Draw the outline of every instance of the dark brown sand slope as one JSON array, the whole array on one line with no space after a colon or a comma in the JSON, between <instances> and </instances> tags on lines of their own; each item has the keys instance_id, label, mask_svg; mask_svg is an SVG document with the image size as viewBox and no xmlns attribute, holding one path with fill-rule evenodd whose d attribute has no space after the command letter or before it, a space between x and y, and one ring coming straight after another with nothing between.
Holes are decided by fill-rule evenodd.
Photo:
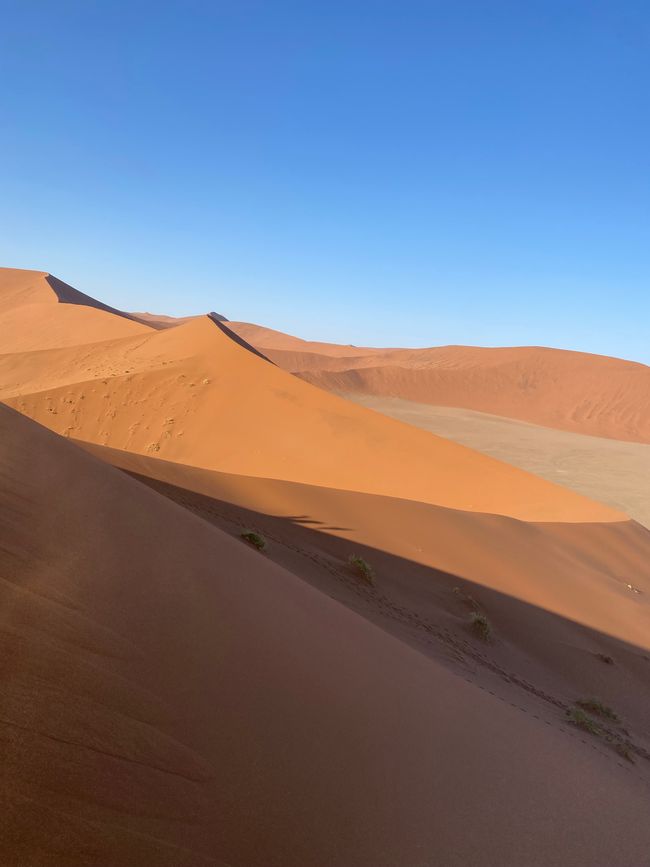
<instances>
[{"instance_id":1,"label":"dark brown sand slope","mask_svg":"<svg viewBox=\"0 0 650 867\"><path fill-rule=\"evenodd\" d=\"M83 448L123 469L265 515L308 526L346 541L348 553L359 545L471 581L477 587L504 594L597 631L650 650L650 533L633 521L598 523L531 523L503 516L449 509L402 499L212 471L80 442ZM437 578L433 572L427 581L432 591Z\"/></svg>"},{"instance_id":2,"label":"dark brown sand slope","mask_svg":"<svg viewBox=\"0 0 650 867\"><path fill-rule=\"evenodd\" d=\"M238 332L280 366L327 390L384 397L395 397L432 405L465 408L574 432L650 444L650 368L645 365L614 358L542 347L515 347L493 348L449 346L420 349L366 349L307 342L246 323L229 323L229 327Z\"/></svg>"},{"instance_id":3,"label":"dark brown sand slope","mask_svg":"<svg viewBox=\"0 0 650 867\"><path fill-rule=\"evenodd\" d=\"M648 789L637 768L502 701L382 631L199 518L8 409L0 408L2 655L2 824L0 859L6 865L197 865L205 863L263 867L387 867L391 865L592 865L634 867L644 863L650 843L647 810Z\"/></svg>"}]
</instances>

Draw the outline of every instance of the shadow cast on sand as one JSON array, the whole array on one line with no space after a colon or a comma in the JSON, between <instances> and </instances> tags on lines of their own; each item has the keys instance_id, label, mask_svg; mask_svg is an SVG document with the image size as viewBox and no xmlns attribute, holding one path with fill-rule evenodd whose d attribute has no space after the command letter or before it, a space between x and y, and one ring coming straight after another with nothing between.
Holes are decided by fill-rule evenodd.
<instances>
[{"instance_id":1,"label":"shadow cast on sand","mask_svg":"<svg viewBox=\"0 0 650 867\"><path fill-rule=\"evenodd\" d=\"M650 696L647 685L650 672L650 652L475 582L326 532L343 528L329 527L305 514L281 517L265 514L129 471L129 475L237 539L244 528L252 528L268 542L263 554L403 642L444 664L462 678L499 699L579 740L650 784ZM594 698L615 710L617 720L596 719L596 731L588 731L572 718L577 702ZM348 563L352 554L370 563L375 576L372 582L363 580ZM487 622L488 635L476 629L477 614Z\"/></svg>"}]
</instances>

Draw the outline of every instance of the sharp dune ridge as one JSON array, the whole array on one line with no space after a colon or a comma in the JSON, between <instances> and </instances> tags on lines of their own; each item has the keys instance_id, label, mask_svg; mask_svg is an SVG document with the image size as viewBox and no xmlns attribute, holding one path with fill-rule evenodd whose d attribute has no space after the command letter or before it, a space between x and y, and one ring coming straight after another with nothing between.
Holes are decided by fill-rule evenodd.
<instances>
[{"instance_id":1,"label":"sharp dune ridge","mask_svg":"<svg viewBox=\"0 0 650 867\"><path fill-rule=\"evenodd\" d=\"M634 442L650 443L650 368L640 363L586 353L542 347L515 347L493 348L446 346L421 349L363 349L307 342L248 324L232 322L229 326L263 351L280 366L325 389L339 393L356 393L376 397L400 398L415 402L474 410L574 432Z\"/></svg>"},{"instance_id":2,"label":"sharp dune ridge","mask_svg":"<svg viewBox=\"0 0 650 867\"><path fill-rule=\"evenodd\" d=\"M8 865L225 865L231 867L411 867L430 865L639 867L650 843L645 813L650 781L647 674L650 656L650 533L621 511L456 442L373 411L318 387L379 370L400 369L400 388L431 369L452 371L454 394L484 394L501 416L504 370L539 369L541 404L546 383L570 362L549 352L504 350L499 358L464 348L386 351L312 344L255 326L221 322L217 315L183 318L121 313L45 273L0 269L0 563L3 658L1 707L3 820L0 860ZM594 696L617 713L586 731L576 724L576 701ZM564 419L572 388L565 388L549 411ZM616 425L616 413L602 400L598 425ZM261 554L241 537L249 530L265 541ZM590 357L576 361L576 377L584 384ZM351 556L370 564L366 578L353 571ZM635 402L633 386L621 391L624 406ZM642 428L643 401L633 423Z\"/></svg>"},{"instance_id":3,"label":"sharp dune ridge","mask_svg":"<svg viewBox=\"0 0 650 867\"><path fill-rule=\"evenodd\" d=\"M78 363L56 356L66 370L65 385L56 385L56 368L45 353L16 353L0 356L1 398L57 432L83 440L213 469L418 500L452 508L509 515L527 520L621 521L625 515L451 442L408 427L316 389L259 358L228 337L229 327L203 317L160 332L150 329L127 341L103 342L85 356L80 381L70 382ZM51 387L44 387L44 378L54 369ZM214 448L212 431L219 430L219 449ZM79 346L69 350L78 359ZM30 384L39 379L36 392Z\"/></svg>"}]
</instances>

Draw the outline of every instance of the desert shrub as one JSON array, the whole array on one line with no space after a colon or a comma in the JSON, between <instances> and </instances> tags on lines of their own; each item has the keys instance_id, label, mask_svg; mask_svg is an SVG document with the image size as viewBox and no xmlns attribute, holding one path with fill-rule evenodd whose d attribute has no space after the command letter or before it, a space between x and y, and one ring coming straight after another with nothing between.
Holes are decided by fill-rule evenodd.
<instances>
[{"instance_id":1,"label":"desert shrub","mask_svg":"<svg viewBox=\"0 0 650 867\"><path fill-rule=\"evenodd\" d=\"M619 719L618 715L609 707L605 705L598 699L589 698L576 701L576 705L584 710L617 722Z\"/></svg>"},{"instance_id":2,"label":"desert shrub","mask_svg":"<svg viewBox=\"0 0 650 867\"><path fill-rule=\"evenodd\" d=\"M580 707L574 707L567 710L567 717L570 722L577 727L594 735L601 735L602 731L595 721L589 717Z\"/></svg>"},{"instance_id":3,"label":"desert shrub","mask_svg":"<svg viewBox=\"0 0 650 867\"><path fill-rule=\"evenodd\" d=\"M492 634L492 627L487 617L482 612L474 612L470 620L471 626L476 635L484 641L490 641Z\"/></svg>"},{"instance_id":4,"label":"desert shrub","mask_svg":"<svg viewBox=\"0 0 650 867\"><path fill-rule=\"evenodd\" d=\"M253 545L257 550L261 551L265 549L267 544L265 538L260 534L255 531L246 528L241 534L241 538Z\"/></svg>"},{"instance_id":5,"label":"desert shrub","mask_svg":"<svg viewBox=\"0 0 650 867\"><path fill-rule=\"evenodd\" d=\"M369 584L374 584L375 575L372 567L362 558L352 553L348 559L349 564L355 573Z\"/></svg>"}]
</instances>

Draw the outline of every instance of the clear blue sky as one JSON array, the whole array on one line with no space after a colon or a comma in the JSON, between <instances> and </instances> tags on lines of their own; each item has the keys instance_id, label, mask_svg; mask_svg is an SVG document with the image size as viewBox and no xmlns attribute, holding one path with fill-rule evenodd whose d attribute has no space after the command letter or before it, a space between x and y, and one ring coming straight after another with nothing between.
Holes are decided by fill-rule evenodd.
<instances>
[{"instance_id":1,"label":"clear blue sky","mask_svg":"<svg viewBox=\"0 0 650 867\"><path fill-rule=\"evenodd\" d=\"M105 0L0 0L0 264L46 270L117 307L183 314L211 309L313 338L379 345L488 344L545 344L650 360L650 2L619 0L443 0L251 0L160 2Z\"/></svg>"}]
</instances>

